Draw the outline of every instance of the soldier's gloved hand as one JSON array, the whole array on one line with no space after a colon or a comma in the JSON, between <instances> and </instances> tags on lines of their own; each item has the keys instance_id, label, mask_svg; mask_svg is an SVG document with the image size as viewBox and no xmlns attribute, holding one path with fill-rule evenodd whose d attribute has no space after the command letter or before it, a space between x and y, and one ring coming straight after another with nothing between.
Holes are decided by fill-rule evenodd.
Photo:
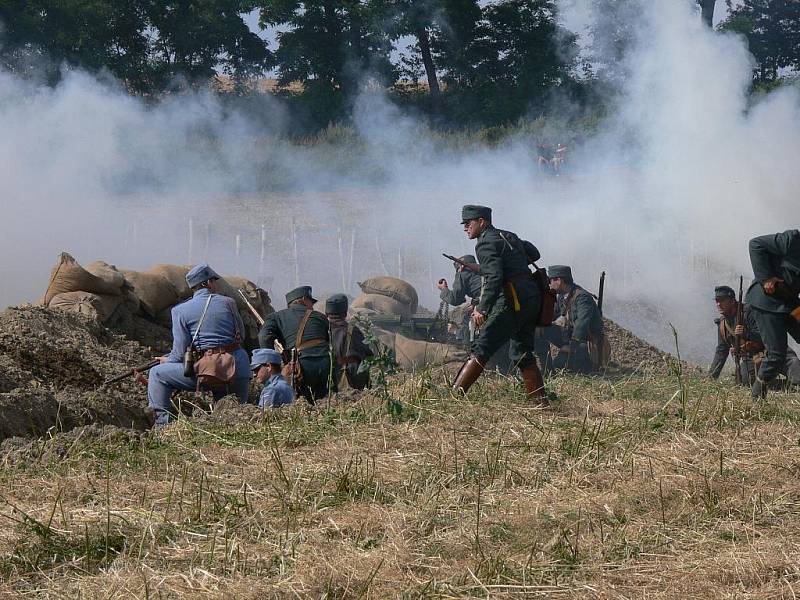
<instances>
[{"instance_id":1,"label":"soldier's gloved hand","mask_svg":"<svg viewBox=\"0 0 800 600\"><path fill-rule=\"evenodd\" d=\"M484 324L486 319L486 315L475 309L472 314L472 318L476 328L480 328Z\"/></svg>"},{"instance_id":2,"label":"soldier's gloved hand","mask_svg":"<svg viewBox=\"0 0 800 600\"><path fill-rule=\"evenodd\" d=\"M735 326L734 331L734 335L739 336L744 335L744 326L740 324L740 325Z\"/></svg>"}]
</instances>

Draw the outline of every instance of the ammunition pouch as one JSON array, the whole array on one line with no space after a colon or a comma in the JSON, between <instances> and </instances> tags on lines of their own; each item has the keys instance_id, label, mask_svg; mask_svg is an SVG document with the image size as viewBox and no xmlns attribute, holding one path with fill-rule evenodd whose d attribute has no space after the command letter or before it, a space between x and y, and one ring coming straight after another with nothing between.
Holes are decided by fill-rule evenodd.
<instances>
[{"instance_id":1,"label":"ammunition pouch","mask_svg":"<svg viewBox=\"0 0 800 600\"><path fill-rule=\"evenodd\" d=\"M234 379L236 370L235 358L232 353L240 347L239 341L225 346L209 349L202 351L194 366L194 372L199 385L214 386L227 385Z\"/></svg>"}]
</instances>

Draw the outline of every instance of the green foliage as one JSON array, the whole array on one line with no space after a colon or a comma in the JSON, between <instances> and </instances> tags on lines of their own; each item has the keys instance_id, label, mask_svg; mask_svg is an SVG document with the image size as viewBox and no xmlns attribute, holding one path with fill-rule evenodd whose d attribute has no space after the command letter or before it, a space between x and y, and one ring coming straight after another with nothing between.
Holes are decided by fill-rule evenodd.
<instances>
[{"instance_id":1,"label":"green foliage","mask_svg":"<svg viewBox=\"0 0 800 600\"><path fill-rule=\"evenodd\" d=\"M741 34L747 38L749 49L756 59L757 67L754 71L754 78L757 83L774 81L780 77L780 70L790 68L796 70L800 67L800 3L795 0L742 0L734 4L729 0L727 2L730 12L729 17L721 24L720 29Z\"/></svg>"}]
</instances>

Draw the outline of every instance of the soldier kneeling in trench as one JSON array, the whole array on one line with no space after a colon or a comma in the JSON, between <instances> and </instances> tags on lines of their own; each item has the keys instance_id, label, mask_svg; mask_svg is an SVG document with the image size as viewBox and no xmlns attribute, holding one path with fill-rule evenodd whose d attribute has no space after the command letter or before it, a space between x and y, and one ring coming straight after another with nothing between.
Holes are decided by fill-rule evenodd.
<instances>
[{"instance_id":1,"label":"soldier kneeling in trench","mask_svg":"<svg viewBox=\"0 0 800 600\"><path fill-rule=\"evenodd\" d=\"M230 379L210 388L215 400L227 394L236 394L242 404L247 402L250 377L249 359L241 344L244 326L233 299L218 293L216 281L220 278L208 264L199 264L187 273L186 280L193 293L192 298L174 307L171 312L173 345L170 354L157 358L162 363L152 368L148 380L148 405L154 411L156 428L165 426L177 416L171 399L173 392L179 390L190 391L200 389L195 371L186 376L184 360L187 350L193 347L202 358L220 356L229 370Z\"/></svg>"}]
</instances>

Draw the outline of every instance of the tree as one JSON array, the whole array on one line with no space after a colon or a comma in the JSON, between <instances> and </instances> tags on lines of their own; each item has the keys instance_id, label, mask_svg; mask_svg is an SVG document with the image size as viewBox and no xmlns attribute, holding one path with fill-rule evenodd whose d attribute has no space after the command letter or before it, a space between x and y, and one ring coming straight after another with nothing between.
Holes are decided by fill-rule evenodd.
<instances>
[{"instance_id":1,"label":"tree","mask_svg":"<svg viewBox=\"0 0 800 600\"><path fill-rule=\"evenodd\" d=\"M741 0L741 4L734 5L728 0L730 15L720 27L724 30L740 33L747 38L749 49L755 58L758 65L754 73L754 78L759 84L777 80L781 69L791 68L797 70L800 66L800 3L796 0Z\"/></svg>"},{"instance_id":2,"label":"tree","mask_svg":"<svg viewBox=\"0 0 800 600\"><path fill-rule=\"evenodd\" d=\"M161 88L180 80L203 85L220 70L238 80L263 73L272 63L272 56L263 40L250 30L242 17L242 13L252 10L252 3L244 0L146 0L146 13L149 25L154 29L156 34L151 41L151 59L155 77L155 86Z\"/></svg>"},{"instance_id":3,"label":"tree","mask_svg":"<svg viewBox=\"0 0 800 600\"><path fill-rule=\"evenodd\" d=\"M367 3L356 0L315 0L303 2L298 0L271 0L260 3L260 22L263 27L277 26L282 29L277 36L279 45L275 55L281 84L300 82L307 86L323 88L329 92L349 96L355 93L363 77L368 74L389 82L394 82L395 72L389 58L391 46L388 34L376 27L374 8Z\"/></svg>"}]
</instances>

